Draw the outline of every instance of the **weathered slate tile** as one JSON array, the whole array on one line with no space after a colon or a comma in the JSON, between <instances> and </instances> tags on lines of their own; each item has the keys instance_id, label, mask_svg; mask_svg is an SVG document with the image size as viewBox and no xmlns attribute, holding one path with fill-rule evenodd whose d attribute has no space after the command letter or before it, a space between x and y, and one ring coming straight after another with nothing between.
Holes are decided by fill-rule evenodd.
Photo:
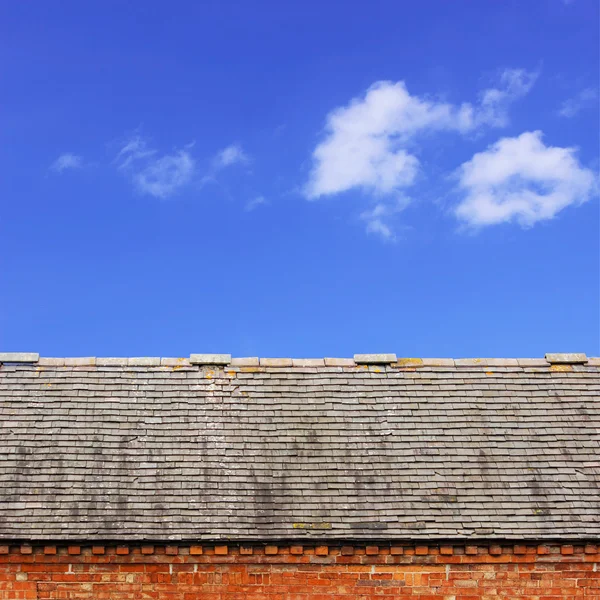
<instances>
[{"instance_id":1,"label":"weathered slate tile","mask_svg":"<svg viewBox=\"0 0 600 600\"><path fill-rule=\"evenodd\" d=\"M39 359L38 364L16 363L0 365L0 498L0 539L86 539L266 539L286 538L369 539L376 537L443 539L591 538L599 536L600 363L592 358L586 363L560 363L570 370L551 370L549 361L534 359L400 359L390 363L357 364L351 359L231 359L230 365L208 362L199 368L186 359Z\"/></svg>"}]
</instances>

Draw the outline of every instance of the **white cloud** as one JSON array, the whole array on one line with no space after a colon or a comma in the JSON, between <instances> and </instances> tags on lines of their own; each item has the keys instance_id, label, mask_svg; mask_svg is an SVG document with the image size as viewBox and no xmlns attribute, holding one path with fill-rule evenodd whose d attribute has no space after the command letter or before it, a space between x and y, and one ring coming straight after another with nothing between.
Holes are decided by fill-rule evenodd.
<instances>
[{"instance_id":1,"label":"white cloud","mask_svg":"<svg viewBox=\"0 0 600 600\"><path fill-rule=\"evenodd\" d=\"M532 88L538 76L538 72L532 72L521 69L506 69L500 74L498 87L484 90L480 96L479 106L474 110L473 126L487 125L495 127L504 127L509 123L508 110L512 102L526 95Z\"/></svg>"},{"instance_id":2,"label":"white cloud","mask_svg":"<svg viewBox=\"0 0 600 600\"><path fill-rule=\"evenodd\" d=\"M145 168L134 176L134 180L139 190L144 193L160 198L165 198L172 195L182 187L190 182L194 173L195 167L195 162L188 152L184 151L179 151L174 154L165 156L151 161Z\"/></svg>"},{"instance_id":3,"label":"white cloud","mask_svg":"<svg viewBox=\"0 0 600 600\"><path fill-rule=\"evenodd\" d=\"M264 196L257 196L257 197L249 201L245 206L245 211L249 212L254 210L259 207L259 206L268 204L268 202Z\"/></svg>"},{"instance_id":4,"label":"white cloud","mask_svg":"<svg viewBox=\"0 0 600 600\"><path fill-rule=\"evenodd\" d=\"M218 169L226 167L238 163L246 164L249 160L248 155L243 150L240 144L232 144L219 152L215 158L214 163L215 168Z\"/></svg>"},{"instance_id":5,"label":"white cloud","mask_svg":"<svg viewBox=\"0 0 600 600\"><path fill-rule=\"evenodd\" d=\"M547 146L543 143L541 131L523 133L517 137L500 139L485 151L474 155L472 159L462 164L458 171L459 185L464 197L455 209L456 216L469 226L477 227L515 221L524 226L531 226L539 221L550 219L567 206L580 204L588 200L597 189L597 180L592 171L581 166L576 157L576 149Z\"/></svg>"},{"instance_id":6,"label":"white cloud","mask_svg":"<svg viewBox=\"0 0 600 600\"><path fill-rule=\"evenodd\" d=\"M149 147L147 141L137 135L127 141L116 157L116 161L120 169L128 172L136 188L142 193L163 199L173 195L191 181L195 173L196 167L196 162L187 149L177 150L171 154L157 156L157 151Z\"/></svg>"},{"instance_id":7,"label":"white cloud","mask_svg":"<svg viewBox=\"0 0 600 600\"><path fill-rule=\"evenodd\" d=\"M135 135L127 141L117 155L116 160L119 165L119 168L124 169L128 168L134 161L146 159L156 154L156 150L149 148L145 139L138 135Z\"/></svg>"},{"instance_id":8,"label":"white cloud","mask_svg":"<svg viewBox=\"0 0 600 600\"><path fill-rule=\"evenodd\" d=\"M201 172L198 166L198 162L193 154L195 142L189 143L168 153L161 153L151 146L146 138L136 133L124 141L113 163L130 178L133 184L139 192L163 199L174 195L193 181L197 188L211 182L217 182L216 175L222 169L238 163L249 163L249 157L243 150L240 144L232 144L217 153L210 161L206 171Z\"/></svg>"},{"instance_id":9,"label":"white cloud","mask_svg":"<svg viewBox=\"0 0 600 600\"><path fill-rule=\"evenodd\" d=\"M507 123L507 107L512 101L528 92L537 76L524 70L505 70L501 75L498 87L485 90L477 104L465 103L458 105L411 95L403 82L379 81L369 88L363 97L353 99L348 105L337 108L327 116L324 138L313 151L313 165L304 191L309 200L340 193L357 188L379 195L393 194L413 183L419 171L419 160L409 149L409 143L416 135L436 131L471 132L484 125L501 126Z\"/></svg>"},{"instance_id":10,"label":"white cloud","mask_svg":"<svg viewBox=\"0 0 600 600\"><path fill-rule=\"evenodd\" d=\"M366 224L366 229L367 233L376 235L387 241L396 241L396 236L394 230L390 222L394 214L401 212L409 203L409 198L402 198L393 203L378 203L373 207L362 212L360 217Z\"/></svg>"},{"instance_id":11,"label":"white cloud","mask_svg":"<svg viewBox=\"0 0 600 600\"><path fill-rule=\"evenodd\" d=\"M570 118L574 117L583 109L593 106L597 104L598 92L595 88L588 88L583 90L574 97L567 100L562 104L558 112L559 115L563 117Z\"/></svg>"},{"instance_id":12,"label":"white cloud","mask_svg":"<svg viewBox=\"0 0 600 600\"><path fill-rule=\"evenodd\" d=\"M83 167L83 160L81 156L70 153L62 153L51 166L50 169L55 172L59 173L59 174L68 169L77 169Z\"/></svg>"},{"instance_id":13,"label":"white cloud","mask_svg":"<svg viewBox=\"0 0 600 600\"><path fill-rule=\"evenodd\" d=\"M380 81L371 86L362 97L353 99L348 105L336 108L326 117L325 136L312 153L313 165L303 192L308 199L316 199L358 189L377 198L377 204L360 215L370 233L376 234L387 240L395 239L391 218L408 204L403 191L414 183L420 173L420 162L416 154L415 144L418 137L441 131L455 132L462 135L477 132L484 126L499 127L508 124L508 108L513 101L529 92L538 74L519 69L506 69L500 75L496 86L482 91L476 103L453 104L432 98L410 95L404 82Z\"/></svg>"}]
</instances>

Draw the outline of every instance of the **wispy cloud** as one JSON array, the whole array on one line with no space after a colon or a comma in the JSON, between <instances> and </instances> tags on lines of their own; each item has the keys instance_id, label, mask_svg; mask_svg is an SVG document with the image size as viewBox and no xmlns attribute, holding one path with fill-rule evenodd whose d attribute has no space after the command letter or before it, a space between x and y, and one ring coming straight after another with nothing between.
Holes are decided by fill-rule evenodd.
<instances>
[{"instance_id":1,"label":"wispy cloud","mask_svg":"<svg viewBox=\"0 0 600 600\"><path fill-rule=\"evenodd\" d=\"M249 162L249 158L242 148L240 144L236 143L228 146L219 152L216 156L213 163L215 168L219 169L236 164L245 164Z\"/></svg>"},{"instance_id":2,"label":"wispy cloud","mask_svg":"<svg viewBox=\"0 0 600 600\"><path fill-rule=\"evenodd\" d=\"M396 234L390 223L391 218L396 214L402 212L411 201L407 198L401 198L392 203L378 203L374 206L362 212L360 216L361 220L366 223L366 229L367 233L375 235L388 242L392 242L396 241Z\"/></svg>"},{"instance_id":3,"label":"wispy cloud","mask_svg":"<svg viewBox=\"0 0 600 600\"><path fill-rule=\"evenodd\" d=\"M268 204L267 199L263 196L257 196L257 197L247 202L245 206L245 211L250 212L256 209L261 206Z\"/></svg>"},{"instance_id":4,"label":"wispy cloud","mask_svg":"<svg viewBox=\"0 0 600 600\"><path fill-rule=\"evenodd\" d=\"M161 155L154 149L149 146L147 141L137 134L126 141L118 153L115 160L118 167L129 175L138 191L162 199L170 197L191 182L196 170L196 162L187 148L176 150L172 153Z\"/></svg>"},{"instance_id":5,"label":"wispy cloud","mask_svg":"<svg viewBox=\"0 0 600 600\"><path fill-rule=\"evenodd\" d=\"M500 74L497 87L488 88L481 93L479 104L474 108L472 124L473 128L486 125L494 127L505 127L509 122L508 110L513 102L529 93L538 77L539 73L522 69L504 69Z\"/></svg>"},{"instance_id":6,"label":"wispy cloud","mask_svg":"<svg viewBox=\"0 0 600 600\"><path fill-rule=\"evenodd\" d=\"M126 169L136 161L150 158L156 154L156 150L149 148L146 140L139 135L135 135L126 141L115 159L120 169Z\"/></svg>"},{"instance_id":7,"label":"wispy cloud","mask_svg":"<svg viewBox=\"0 0 600 600\"><path fill-rule=\"evenodd\" d=\"M598 105L598 90L591 88L586 88L580 92L574 97L563 102L558 112L559 115L566 118L574 118L581 110Z\"/></svg>"},{"instance_id":8,"label":"wispy cloud","mask_svg":"<svg viewBox=\"0 0 600 600\"><path fill-rule=\"evenodd\" d=\"M143 169L134 176L135 183L141 192L160 198L166 198L171 196L191 181L195 170L195 161L187 151L181 150L173 154L163 156L152 161Z\"/></svg>"},{"instance_id":9,"label":"wispy cloud","mask_svg":"<svg viewBox=\"0 0 600 600\"><path fill-rule=\"evenodd\" d=\"M140 193L163 199L174 196L193 183L198 187L210 182L216 182L217 173L227 167L237 164L249 162L249 158L240 144L231 144L206 161L208 165L204 170L199 166L200 162L193 153L195 142L189 143L168 153L160 152L150 144L149 140L137 132L122 142L113 162L119 170L126 174Z\"/></svg>"},{"instance_id":10,"label":"wispy cloud","mask_svg":"<svg viewBox=\"0 0 600 600\"><path fill-rule=\"evenodd\" d=\"M458 171L459 185L463 197L455 210L456 216L468 226L479 227L514 221L525 227L553 217L567 206L579 204L588 200L597 188L597 180L592 171L582 167L576 157L576 149L547 146L543 143L541 131L524 132L519 137L502 138L483 152L475 154L472 159L462 164Z\"/></svg>"},{"instance_id":11,"label":"wispy cloud","mask_svg":"<svg viewBox=\"0 0 600 600\"><path fill-rule=\"evenodd\" d=\"M83 167L83 160L81 156L71 153L63 153L58 157L50 167L50 170L57 173L62 173L66 170L73 169L78 169Z\"/></svg>"},{"instance_id":12,"label":"wispy cloud","mask_svg":"<svg viewBox=\"0 0 600 600\"><path fill-rule=\"evenodd\" d=\"M435 132L448 131L464 134L471 133L485 126L500 127L508 123L508 108L512 102L529 92L538 74L520 69L506 69L500 74L497 86L484 90L475 104L465 103L458 105L410 94L404 82L380 81L371 86L362 97L355 98L348 104L335 109L327 115L324 137L312 152L312 167L304 191L306 197L312 200L357 189L375 197L380 215L374 220L365 218L371 231L378 230L381 235L390 237L383 226L383 204L414 183L420 171L420 162L416 155L414 142L417 137ZM397 212L391 208L388 213Z\"/></svg>"}]
</instances>

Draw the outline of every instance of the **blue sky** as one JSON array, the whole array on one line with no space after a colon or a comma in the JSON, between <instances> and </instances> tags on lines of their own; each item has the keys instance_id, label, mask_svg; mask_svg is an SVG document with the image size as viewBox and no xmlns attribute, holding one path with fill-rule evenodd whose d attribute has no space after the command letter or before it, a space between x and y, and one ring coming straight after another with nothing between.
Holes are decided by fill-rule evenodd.
<instances>
[{"instance_id":1,"label":"blue sky","mask_svg":"<svg viewBox=\"0 0 600 600\"><path fill-rule=\"evenodd\" d=\"M37 351L46 356L184 356L192 352L228 352L238 356L349 356L356 352L395 352L401 356L539 356L552 351L600 353L598 32L599 6L595 0L539 0L535 2L202 2L4 2L0 8L1 270L0 346L7 351Z\"/></svg>"}]
</instances>

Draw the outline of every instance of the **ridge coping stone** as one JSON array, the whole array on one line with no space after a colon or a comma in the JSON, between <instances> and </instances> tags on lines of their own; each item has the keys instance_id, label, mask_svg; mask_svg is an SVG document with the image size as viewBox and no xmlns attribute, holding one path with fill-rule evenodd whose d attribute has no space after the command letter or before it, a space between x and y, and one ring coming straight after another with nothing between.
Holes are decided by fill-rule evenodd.
<instances>
[{"instance_id":1,"label":"ridge coping stone","mask_svg":"<svg viewBox=\"0 0 600 600\"><path fill-rule=\"evenodd\" d=\"M294 367L325 367L325 359L321 358L295 358L291 360Z\"/></svg>"},{"instance_id":2,"label":"ridge coping stone","mask_svg":"<svg viewBox=\"0 0 600 600\"><path fill-rule=\"evenodd\" d=\"M40 366L65 366L65 358L47 357L40 357L38 364Z\"/></svg>"},{"instance_id":3,"label":"ridge coping stone","mask_svg":"<svg viewBox=\"0 0 600 600\"><path fill-rule=\"evenodd\" d=\"M184 367L192 366L190 362L187 358L181 357L163 357L160 362L161 366L178 366Z\"/></svg>"},{"instance_id":4,"label":"ridge coping stone","mask_svg":"<svg viewBox=\"0 0 600 600\"><path fill-rule=\"evenodd\" d=\"M545 353L545 360L552 364L578 364L587 363L588 359L585 353Z\"/></svg>"},{"instance_id":5,"label":"ridge coping stone","mask_svg":"<svg viewBox=\"0 0 600 600\"><path fill-rule=\"evenodd\" d=\"M397 356L393 353L383 353L379 354L354 354L354 362L357 364L382 364L393 363L397 361Z\"/></svg>"},{"instance_id":6,"label":"ridge coping stone","mask_svg":"<svg viewBox=\"0 0 600 600\"><path fill-rule=\"evenodd\" d=\"M519 366L518 359L512 358L460 358L454 360L455 366L458 367L505 367L512 366L516 367Z\"/></svg>"},{"instance_id":7,"label":"ridge coping stone","mask_svg":"<svg viewBox=\"0 0 600 600\"><path fill-rule=\"evenodd\" d=\"M240 357L238 358L232 358L230 365L233 367L259 367L259 357Z\"/></svg>"},{"instance_id":8,"label":"ridge coping stone","mask_svg":"<svg viewBox=\"0 0 600 600\"><path fill-rule=\"evenodd\" d=\"M96 357L73 357L71 358L65 358L65 366L96 366Z\"/></svg>"},{"instance_id":9,"label":"ridge coping stone","mask_svg":"<svg viewBox=\"0 0 600 600\"><path fill-rule=\"evenodd\" d=\"M206 353L204 354L190 354L189 360L190 364L203 365L229 365L232 359L231 354L210 354Z\"/></svg>"},{"instance_id":10,"label":"ridge coping stone","mask_svg":"<svg viewBox=\"0 0 600 600\"><path fill-rule=\"evenodd\" d=\"M422 366L429 367L455 367L455 360L451 358L422 358Z\"/></svg>"},{"instance_id":11,"label":"ridge coping stone","mask_svg":"<svg viewBox=\"0 0 600 600\"><path fill-rule=\"evenodd\" d=\"M22 362L33 363L38 362L40 357L39 353L17 352L0 352L0 363L7 362Z\"/></svg>"},{"instance_id":12,"label":"ridge coping stone","mask_svg":"<svg viewBox=\"0 0 600 600\"><path fill-rule=\"evenodd\" d=\"M347 366L352 367L356 364L353 358L335 358L325 357L324 360L325 366L332 367L342 367Z\"/></svg>"},{"instance_id":13,"label":"ridge coping stone","mask_svg":"<svg viewBox=\"0 0 600 600\"><path fill-rule=\"evenodd\" d=\"M548 360L541 358L522 358L518 359L517 358L517 362L520 367L548 367Z\"/></svg>"},{"instance_id":14,"label":"ridge coping stone","mask_svg":"<svg viewBox=\"0 0 600 600\"><path fill-rule=\"evenodd\" d=\"M97 357L96 360L96 366L127 366L129 359L125 357Z\"/></svg>"},{"instance_id":15,"label":"ridge coping stone","mask_svg":"<svg viewBox=\"0 0 600 600\"><path fill-rule=\"evenodd\" d=\"M127 359L127 366L160 366L161 362L161 357L132 357Z\"/></svg>"},{"instance_id":16,"label":"ridge coping stone","mask_svg":"<svg viewBox=\"0 0 600 600\"><path fill-rule=\"evenodd\" d=\"M259 360L260 366L271 367L289 367L293 366L293 362L291 358L260 358Z\"/></svg>"}]
</instances>

